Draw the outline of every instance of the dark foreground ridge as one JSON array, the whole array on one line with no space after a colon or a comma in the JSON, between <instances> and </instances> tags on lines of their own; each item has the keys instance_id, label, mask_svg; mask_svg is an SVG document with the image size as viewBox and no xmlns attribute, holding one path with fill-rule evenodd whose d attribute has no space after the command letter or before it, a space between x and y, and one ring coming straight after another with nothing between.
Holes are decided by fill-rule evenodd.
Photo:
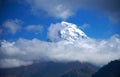
<instances>
[{"instance_id":1,"label":"dark foreground ridge","mask_svg":"<svg viewBox=\"0 0 120 77\"><path fill-rule=\"evenodd\" d=\"M113 61L102 67L99 71L92 75L92 77L120 77L120 60L117 60Z\"/></svg>"},{"instance_id":2,"label":"dark foreground ridge","mask_svg":"<svg viewBox=\"0 0 120 77\"><path fill-rule=\"evenodd\" d=\"M88 63L72 62L63 63L61 62L39 62L41 63L37 63L27 66L26 66L15 68L0 69L0 77L89 77L98 70L98 67L97 67L93 65Z\"/></svg>"}]
</instances>

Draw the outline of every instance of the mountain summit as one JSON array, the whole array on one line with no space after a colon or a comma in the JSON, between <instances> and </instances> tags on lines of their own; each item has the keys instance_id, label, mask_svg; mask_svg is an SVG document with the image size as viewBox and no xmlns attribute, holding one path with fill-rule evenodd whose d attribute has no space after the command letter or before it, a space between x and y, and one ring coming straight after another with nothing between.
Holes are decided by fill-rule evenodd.
<instances>
[{"instance_id":1,"label":"mountain summit","mask_svg":"<svg viewBox=\"0 0 120 77\"><path fill-rule=\"evenodd\" d=\"M63 21L60 23L56 24L52 24L50 28L49 29L49 34L48 35L50 40L53 41L64 41L62 40L73 42L71 41L80 40L87 39L88 38L86 34L80 29L77 27L77 25Z\"/></svg>"}]
</instances>

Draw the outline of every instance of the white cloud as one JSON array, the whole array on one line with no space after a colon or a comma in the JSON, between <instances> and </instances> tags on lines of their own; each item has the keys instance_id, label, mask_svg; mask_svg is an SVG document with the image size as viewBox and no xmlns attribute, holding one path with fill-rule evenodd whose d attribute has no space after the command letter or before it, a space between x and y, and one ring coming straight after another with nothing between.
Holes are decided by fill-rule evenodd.
<instances>
[{"instance_id":1,"label":"white cloud","mask_svg":"<svg viewBox=\"0 0 120 77\"><path fill-rule=\"evenodd\" d=\"M2 26L8 30L8 32L13 33L11 34L15 34L18 30L20 30L21 27L20 26L22 22L21 20L16 19L14 20L9 20L5 22L4 22ZM6 32L6 31L5 30L5 32Z\"/></svg>"},{"instance_id":2,"label":"white cloud","mask_svg":"<svg viewBox=\"0 0 120 77\"><path fill-rule=\"evenodd\" d=\"M80 26L80 29L85 29L90 27L90 25L88 24L82 24L84 25Z\"/></svg>"},{"instance_id":3,"label":"white cloud","mask_svg":"<svg viewBox=\"0 0 120 77\"><path fill-rule=\"evenodd\" d=\"M26 30L30 32L35 31L33 32L40 33L41 34L43 30L43 26L39 25L30 25L26 27Z\"/></svg>"},{"instance_id":4,"label":"white cloud","mask_svg":"<svg viewBox=\"0 0 120 77\"><path fill-rule=\"evenodd\" d=\"M38 11L42 10L48 13L48 15L59 18L65 19L69 17L74 14L74 11L77 11L74 8L76 5L71 6L71 4L72 2L74 4L74 1L71 0L68 2L68 0L59 0L61 1L55 0L50 1L48 0L26 0L27 2L28 3L29 3L32 8L32 11L36 12L34 11L40 12ZM70 2L71 2L70 4L68 3Z\"/></svg>"},{"instance_id":5,"label":"white cloud","mask_svg":"<svg viewBox=\"0 0 120 77\"><path fill-rule=\"evenodd\" d=\"M60 39L59 31L64 27L60 26L63 24L60 23L56 23L58 24L51 24L50 28L49 26L48 34L48 38L52 41L59 41Z\"/></svg>"},{"instance_id":6,"label":"white cloud","mask_svg":"<svg viewBox=\"0 0 120 77\"><path fill-rule=\"evenodd\" d=\"M0 60L0 68L7 68L18 67L22 65L22 66L31 65L33 63L30 61L26 61L14 59L4 59Z\"/></svg>"},{"instance_id":7,"label":"white cloud","mask_svg":"<svg viewBox=\"0 0 120 77\"><path fill-rule=\"evenodd\" d=\"M3 41L1 44L1 49L0 47L1 53L0 51L1 61L2 59L11 58L16 60L25 61L42 60L62 61L75 61L77 60L83 62L89 62L93 64L99 65L103 65L112 60L119 59L120 59L120 37L119 39L118 35L114 35L116 36L112 36L110 39L98 41L93 39L86 40L84 41L82 40L74 41L73 44L62 41L58 42L49 42L41 41L37 39L28 40L26 39L20 39L15 42L13 42ZM9 65L13 63L14 62L10 60L9 63L10 61ZM2 66L5 63L7 62L4 62L2 62ZM20 65L23 65L25 63L23 61L23 64L21 63ZM17 66L19 66L18 64ZM6 66L7 68L7 65Z\"/></svg>"},{"instance_id":8,"label":"white cloud","mask_svg":"<svg viewBox=\"0 0 120 77\"><path fill-rule=\"evenodd\" d=\"M98 0L100 1L96 0L98 1L94 0L51 0L53 1L47 0L26 0L27 3L30 4L31 7L34 12L36 12L37 10L38 14L40 14L39 12L42 10L46 12L51 16L64 19L68 18L73 15L79 10L82 9L87 9L85 10L90 9L88 10L92 9L96 9L100 12L104 14L104 13L107 14L110 19L110 20L118 22L120 21L120 12L119 5L120 1L118 0Z\"/></svg>"}]
</instances>

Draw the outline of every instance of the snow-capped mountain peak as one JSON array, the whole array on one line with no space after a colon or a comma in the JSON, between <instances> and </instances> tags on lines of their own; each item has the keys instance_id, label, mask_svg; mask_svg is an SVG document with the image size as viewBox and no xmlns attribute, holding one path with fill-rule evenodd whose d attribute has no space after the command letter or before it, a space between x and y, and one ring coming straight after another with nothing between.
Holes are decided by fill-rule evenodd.
<instances>
[{"instance_id":1,"label":"snow-capped mountain peak","mask_svg":"<svg viewBox=\"0 0 120 77\"><path fill-rule=\"evenodd\" d=\"M71 41L70 42L77 40L83 40L88 38L86 34L80 29L77 27L77 25L63 21L60 23L54 24L50 27L50 31L52 32L49 32L50 40L53 41L65 41L63 40L67 41Z\"/></svg>"}]
</instances>

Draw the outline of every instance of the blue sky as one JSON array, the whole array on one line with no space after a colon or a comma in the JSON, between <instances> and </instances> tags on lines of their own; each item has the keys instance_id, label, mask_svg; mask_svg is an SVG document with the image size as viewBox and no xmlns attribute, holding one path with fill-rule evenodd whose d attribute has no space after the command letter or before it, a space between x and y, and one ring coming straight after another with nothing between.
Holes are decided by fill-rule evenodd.
<instances>
[{"instance_id":1,"label":"blue sky","mask_svg":"<svg viewBox=\"0 0 120 77\"><path fill-rule=\"evenodd\" d=\"M1 39L11 40L15 40L19 38L23 38L30 39L37 38L41 40L47 40L47 35L48 29L51 23L57 23L63 21L65 21L76 24L79 28L83 27L83 24L87 25L82 30L89 36L89 37L97 39L105 39L109 38L113 35L116 34L120 34L119 28L120 28L119 18L119 9L114 11L117 12L118 12L118 14L116 13L118 17L118 18L113 17L112 13L113 12L111 9L115 9L118 8L113 6L118 2L115 0L114 2L114 4L109 5L109 2L108 4L108 8L111 10L105 11L104 12L104 7L107 7L103 5L96 6L99 8L94 8L95 6L88 5L88 3L83 3L84 6L85 4L87 8L81 7L81 8L78 9L79 6L73 7L75 8L69 7L69 5L71 1L69 2L66 1L65 3L61 2L60 3L63 3L64 6L59 15L59 12L57 16L56 14L56 10L48 10L53 8L48 8L47 10L43 7L50 7L46 5L51 3L47 0L44 0L48 3L43 2L45 1L39 1L45 3L45 6L36 6L37 4L37 0L36 0L32 2L32 0L29 1L27 0L23 2L22 2L18 0L5 0L7 1L1 0L0 11L0 22L1 28L3 28L4 32L3 31ZM43 27L41 33L39 34L36 33L36 30L29 32L24 29L20 29L22 30L17 32L13 34L12 34L8 31L6 31L7 29L3 27L3 26L4 23L9 20L12 21L16 20L20 20L22 23L20 23L21 28L24 28L30 25L40 25ZM73 12L74 14L69 15L69 14L65 16L61 17L58 16L62 15L62 11L64 12L64 8L65 6L65 10L68 9L69 9L71 13ZM49 5L52 7L57 7L57 5L55 6ZM56 4L60 5L59 4L59 0L58 3L56 1ZM51 14L51 13L55 13L55 16ZM111 16L114 20L111 20L110 17ZM53 4L54 4L55 0L52 1L54 2L50 4ZM103 6L103 8L99 7L100 6ZM116 20L117 20L117 22L113 21ZM42 3L38 3L39 5ZM89 8L87 7L91 7L92 8ZM78 5L77 2L76 5ZM88 1L89 2L90 4L90 1ZM67 5L68 3L68 7ZM115 2L116 1L116 3Z\"/></svg>"},{"instance_id":2,"label":"blue sky","mask_svg":"<svg viewBox=\"0 0 120 77\"><path fill-rule=\"evenodd\" d=\"M0 0L0 54L0 68L8 68L15 67L24 66L32 64L35 60L66 61L73 61L88 62L97 65L103 65L111 61L112 60L120 59L120 30L119 32L120 26L120 0L23 0ZM62 21L66 21L65 23L69 24L71 23L75 24L79 28L89 37L89 39L81 40L69 41L63 40L59 40L58 33L59 30L61 30L61 23ZM56 37L57 39L59 41L56 41Z\"/></svg>"}]
</instances>

